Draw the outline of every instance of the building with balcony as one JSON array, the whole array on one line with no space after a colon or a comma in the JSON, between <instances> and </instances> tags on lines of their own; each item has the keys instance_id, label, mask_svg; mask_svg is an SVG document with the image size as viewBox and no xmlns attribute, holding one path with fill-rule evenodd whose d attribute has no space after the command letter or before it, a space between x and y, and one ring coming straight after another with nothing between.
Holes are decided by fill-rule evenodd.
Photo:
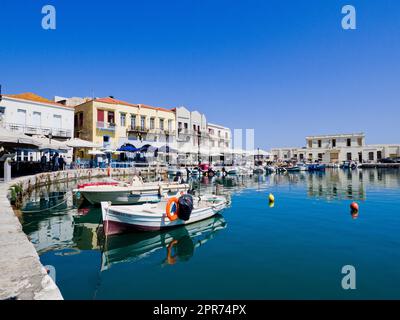
<instances>
[{"instance_id":1,"label":"building with balcony","mask_svg":"<svg viewBox=\"0 0 400 320\"><path fill-rule=\"evenodd\" d=\"M23 94L3 95L0 104L0 125L12 132L17 132L29 135L39 135L53 138L60 141L64 141L73 137L74 123L74 108L57 103L32 93L21 93ZM19 151L17 157L21 160L37 160L37 154L32 152L24 151Z\"/></svg>"},{"instance_id":2,"label":"building with balcony","mask_svg":"<svg viewBox=\"0 0 400 320\"><path fill-rule=\"evenodd\" d=\"M376 162L383 158L396 157L400 157L400 145L394 144L367 145L365 142L365 137L364 133L352 133L348 134L320 135L306 137L306 146L301 148L274 148L271 150L272 158L276 161L295 159L301 161L313 162L318 161L325 163L340 163L344 161L355 161L361 163Z\"/></svg>"},{"instance_id":3,"label":"building with balcony","mask_svg":"<svg viewBox=\"0 0 400 320\"><path fill-rule=\"evenodd\" d=\"M231 130L228 128L220 125L209 123L207 125L209 140L209 147L213 149L217 149L221 151L230 149L231 147Z\"/></svg>"},{"instance_id":4,"label":"building with balcony","mask_svg":"<svg viewBox=\"0 0 400 320\"><path fill-rule=\"evenodd\" d=\"M179 145L184 145L196 149L208 146L208 142L207 121L205 115L197 111L190 111L184 107L179 107L172 109L175 113L176 117L176 127L177 125L176 140Z\"/></svg>"},{"instance_id":5,"label":"building with balcony","mask_svg":"<svg viewBox=\"0 0 400 320\"><path fill-rule=\"evenodd\" d=\"M96 98L85 102L75 107L75 137L95 142L102 145L106 149L116 149L126 143L130 143L138 147L147 144L156 145L171 144L175 142L176 129L175 126L175 114L172 110L140 104L134 104L119 100L112 97ZM85 156L82 152L81 156Z\"/></svg>"}]
</instances>

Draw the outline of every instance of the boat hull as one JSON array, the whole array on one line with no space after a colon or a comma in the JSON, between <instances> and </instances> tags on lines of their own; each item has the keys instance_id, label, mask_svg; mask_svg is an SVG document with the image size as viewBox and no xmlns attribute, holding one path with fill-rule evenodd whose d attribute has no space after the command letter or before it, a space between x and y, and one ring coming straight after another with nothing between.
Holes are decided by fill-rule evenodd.
<instances>
[{"instance_id":1,"label":"boat hull","mask_svg":"<svg viewBox=\"0 0 400 320\"><path fill-rule=\"evenodd\" d=\"M147 202L158 202L161 198L159 194L154 192L150 193L137 194L133 194L127 191L125 192L118 191L112 192L92 192L80 191L81 195L88 201L92 204L99 204L103 201L112 202L110 203L120 205L131 204L135 204Z\"/></svg>"},{"instance_id":2,"label":"boat hull","mask_svg":"<svg viewBox=\"0 0 400 320\"><path fill-rule=\"evenodd\" d=\"M212 217L225 208L228 203L224 202L209 207L196 209L193 210L189 220L185 221L180 219L173 221L169 220L165 213L161 214L157 213L141 214L132 214L128 213L122 209L110 207L108 203L104 202L101 203L102 209L104 234L109 235L113 235L123 233L139 231L154 231L172 228L193 223Z\"/></svg>"}]
</instances>

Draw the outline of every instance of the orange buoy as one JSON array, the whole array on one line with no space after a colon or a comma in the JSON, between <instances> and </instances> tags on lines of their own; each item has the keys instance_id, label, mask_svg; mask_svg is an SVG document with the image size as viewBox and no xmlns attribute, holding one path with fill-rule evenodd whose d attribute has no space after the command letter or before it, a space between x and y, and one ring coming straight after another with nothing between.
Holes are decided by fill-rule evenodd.
<instances>
[{"instance_id":1,"label":"orange buoy","mask_svg":"<svg viewBox=\"0 0 400 320\"><path fill-rule=\"evenodd\" d=\"M108 166L107 169L107 176L111 176L111 166Z\"/></svg>"},{"instance_id":2,"label":"orange buoy","mask_svg":"<svg viewBox=\"0 0 400 320\"><path fill-rule=\"evenodd\" d=\"M358 212L359 211L359 207L357 203L356 202L352 202L350 205L351 210L355 212Z\"/></svg>"},{"instance_id":3,"label":"orange buoy","mask_svg":"<svg viewBox=\"0 0 400 320\"><path fill-rule=\"evenodd\" d=\"M166 214L168 218L170 221L174 221L178 219L178 198L174 197L168 200L166 207Z\"/></svg>"}]
</instances>

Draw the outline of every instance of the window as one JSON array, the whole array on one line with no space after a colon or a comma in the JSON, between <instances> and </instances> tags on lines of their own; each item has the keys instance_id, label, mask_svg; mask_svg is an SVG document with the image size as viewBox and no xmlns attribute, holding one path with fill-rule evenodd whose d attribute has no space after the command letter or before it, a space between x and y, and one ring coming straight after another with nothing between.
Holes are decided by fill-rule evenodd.
<instances>
[{"instance_id":1,"label":"window","mask_svg":"<svg viewBox=\"0 0 400 320\"><path fill-rule=\"evenodd\" d=\"M218 137L221 137L221 132L222 131L218 130Z\"/></svg>"},{"instance_id":2,"label":"window","mask_svg":"<svg viewBox=\"0 0 400 320\"><path fill-rule=\"evenodd\" d=\"M374 159L374 153L373 152L369 152L368 155L368 159L371 161L375 160Z\"/></svg>"},{"instance_id":3,"label":"window","mask_svg":"<svg viewBox=\"0 0 400 320\"><path fill-rule=\"evenodd\" d=\"M170 131L172 131L172 127L173 121L172 120L168 120L168 131L172 132Z\"/></svg>"},{"instance_id":4,"label":"window","mask_svg":"<svg viewBox=\"0 0 400 320\"><path fill-rule=\"evenodd\" d=\"M335 148L336 146L336 139L332 139L332 147Z\"/></svg>"},{"instance_id":5,"label":"window","mask_svg":"<svg viewBox=\"0 0 400 320\"><path fill-rule=\"evenodd\" d=\"M26 123L26 110L22 109L18 109L17 112L17 119L16 123L25 125Z\"/></svg>"},{"instance_id":6,"label":"window","mask_svg":"<svg viewBox=\"0 0 400 320\"><path fill-rule=\"evenodd\" d=\"M320 140L318 140L318 148L321 148L322 145L322 141Z\"/></svg>"},{"instance_id":7,"label":"window","mask_svg":"<svg viewBox=\"0 0 400 320\"><path fill-rule=\"evenodd\" d=\"M33 112L32 122L34 126L39 127L41 126L41 113L39 112Z\"/></svg>"},{"instance_id":8,"label":"window","mask_svg":"<svg viewBox=\"0 0 400 320\"><path fill-rule=\"evenodd\" d=\"M322 161L323 155L322 153L318 153L318 160L321 161Z\"/></svg>"},{"instance_id":9,"label":"window","mask_svg":"<svg viewBox=\"0 0 400 320\"><path fill-rule=\"evenodd\" d=\"M303 160L304 159L304 155L302 154L300 154L300 160Z\"/></svg>"},{"instance_id":10,"label":"window","mask_svg":"<svg viewBox=\"0 0 400 320\"><path fill-rule=\"evenodd\" d=\"M150 130L153 130L155 127L155 118L150 118Z\"/></svg>"},{"instance_id":11,"label":"window","mask_svg":"<svg viewBox=\"0 0 400 320\"><path fill-rule=\"evenodd\" d=\"M225 138L228 139L228 132L225 132Z\"/></svg>"},{"instance_id":12,"label":"window","mask_svg":"<svg viewBox=\"0 0 400 320\"><path fill-rule=\"evenodd\" d=\"M380 160L382 159L382 151L377 151L377 159Z\"/></svg>"},{"instance_id":13,"label":"window","mask_svg":"<svg viewBox=\"0 0 400 320\"><path fill-rule=\"evenodd\" d=\"M164 119L159 118L161 119L159 119L159 124L160 130L164 130Z\"/></svg>"},{"instance_id":14,"label":"window","mask_svg":"<svg viewBox=\"0 0 400 320\"><path fill-rule=\"evenodd\" d=\"M62 119L61 115L58 115L54 114L53 117L53 126L51 127L56 128L62 128Z\"/></svg>"},{"instance_id":15,"label":"window","mask_svg":"<svg viewBox=\"0 0 400 320\"><path fill-rule=\"evenodd\" d=\"M196 131L196 125L193 125L193 131Z\"/></svg>"},{"instance_id":16,"label":"window","mask_svg":"<svg viewBox=\"0 0 400 320\"><path fill-rule=\"evenodd\" d=\"M188 123L184 123L184 129L187 130L188 128Z\"/></svg>"},{"instance_id":17,"label":"window","mask_svg":"<svg viewBox=\"0 0 400 320\"><path fill-rule=\"evenodd\" d=\"M309 153L309 157L308 157L311 162L312 159L312 153Z\"/></svg>"},{"instance_id":18,"label":"window","mask_svg":"<svg viewBox=\"0 0 400 320\"><path fill-rule=\"evenodd\" d=\"M127 126L126 125L126 113L120 113L120 125L123 127Z\"/></svg>"},{"instance_id":19,"label":"window","mask_svg":"<svg viewBox=\"0 0 400 320\"><path fill-rule=\"evenodd\" d=\"M79 123L78 121L80 127L84 126L83 125L83 123L84 115L83 112L79 113L78 118Z\"/></svg>"},{"instance_id":20,"label":"window","mask_svg":"<svg viewBox=\"0 0 400 320\"><path fill-rule=\"evenodd\" d=\"M351 140L349 137L347 140L347 147L350 147L351 145ZM350 158L350 160L351 160L351 159Z\"/></svg>"},{"instance_id":21,"label":"window","mask_svg":"<svg viewBox=\"0 0 400 320\"><path fill-rule=\"evenodd\" d=\"M351 153L347 153L347 160L350 161L352 160L352 154ZM349 139L348 138L348 140L349 140Z\"/></svg>"},{"instance_id":22,"label":"window","mask_svg":"<svg viewBox=\"0 0 400 320\"><path fill-rule=\"evenodd\" d=\"M287 154L284 154L284 158L286 159L288 157Z\"/></svg>"},{"instance_id":23,"label":"window","mask_svg":"<svg viewBox=\"0 0 400 320\"><path fill-rule=\"evenodd\" d=\"M311 148L312 148L313 141L312 140L308 140L308 147Z\"/></svg>"},{"instance_id":24,"label":"window","mask_svg":"<svg viewBox=\"0 0 400 320\"><path fill-rule=\"evenodd\" d=\"M140 125L142 130L145 129L145 116L141 116L141 120Z\"/></svg>"},{"instance_id":25,"label":"window","mask_svg":"<svg viewBox=\"0 0 400 320\"><path fill-rule=\"evenodd\" d=\"M103 147L109 147L110 145L110 137L108 136L103 136Z\"/></svg>"},{"instance_id":26,"label":"window","mask_svg":"<svg viewBox=\"0 0 400 320\"><path fill-rule=\"evenodd\" d=\"M97 121L100 122L104 122L104 110L97 110Z\"/></svg>"},{"instance_id":27,"label":"window","mask_svg":"<svg viewBox=\"0 0 400 320\"><path fill-rule=\"evenodd\" d=\"M108 113L108 115L107 119L110 124L114 124L115 122L115 118L114 111L108 111L107 115Z\"/></svg>"},{"instance_id":28,"label":"window","mask_svg":"<svg viewBox=\"0 0 400 320\"><path fill-rule=\"evenodd\" d=\"M131 127L134 128L136 127L136 115L132 114L131 115Z\"/></svg>"},{"instance_id":29,"label":"window","mask_svg":"<svg viewBox=\"0 0 400 320\"><path fill-rule=\"evenodd\" d=\"M178 129L182 129L182 122L178 122Z\"/></svg>"},{"instance_id":30,"label":"window","mask_svg":"<svg viewBox=\"0 0 400 320\"><path fill-rule=\"evenodd\" d=\"M362 146L362 138L358 138L357 141L358 139L358 146Z\"/></svg>"}]
</instances>

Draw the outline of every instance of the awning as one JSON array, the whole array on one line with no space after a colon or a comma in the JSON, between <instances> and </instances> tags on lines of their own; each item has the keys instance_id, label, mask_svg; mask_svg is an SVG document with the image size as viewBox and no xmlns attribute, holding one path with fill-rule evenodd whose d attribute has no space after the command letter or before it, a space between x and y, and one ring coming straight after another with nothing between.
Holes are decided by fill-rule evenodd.
<instances>
[{"instance_id":1,"label":"awning","mask_svg":"<svg viewBox=\"0 0 400 320\"><path fill-rule=\"evenodd\" d=\"M158 147L158 152L161 153L176 153L179 151L169 146L165 145L163 146L159 148Z\"/></svg>"},{"instance_id":2,"label":"awning","mask_svg":"<svg viewBox=\"0 0 400 320\"><path fill-rule=\"evenodd\" d=\"M99 150L89 150L88 153L90 155L105 155L105 153Z\"/></svg>"},{"instance_id":3,"label":"awning","mask_svg":"<svg viewBox=\"0 0 400 320\"><path fill-rule=\"evenodd\" d=\"M22 133L10 131L4 128L0 127L0 145L2 146L14 148L35 148L39 147L40 144L32 138Z\"/></svg>"},{"instance_id":4,"label":"awning","mask_svg":"<svg viewBox=\"0 0 400 320\"><path fill-rule=\"evenodd\" d=\"M66 142L66 145L73 148L98 148L102 147L102 145L94 143L90 141L84 140L77 138L72 138Z\"/></svg>"}]
</instances>

